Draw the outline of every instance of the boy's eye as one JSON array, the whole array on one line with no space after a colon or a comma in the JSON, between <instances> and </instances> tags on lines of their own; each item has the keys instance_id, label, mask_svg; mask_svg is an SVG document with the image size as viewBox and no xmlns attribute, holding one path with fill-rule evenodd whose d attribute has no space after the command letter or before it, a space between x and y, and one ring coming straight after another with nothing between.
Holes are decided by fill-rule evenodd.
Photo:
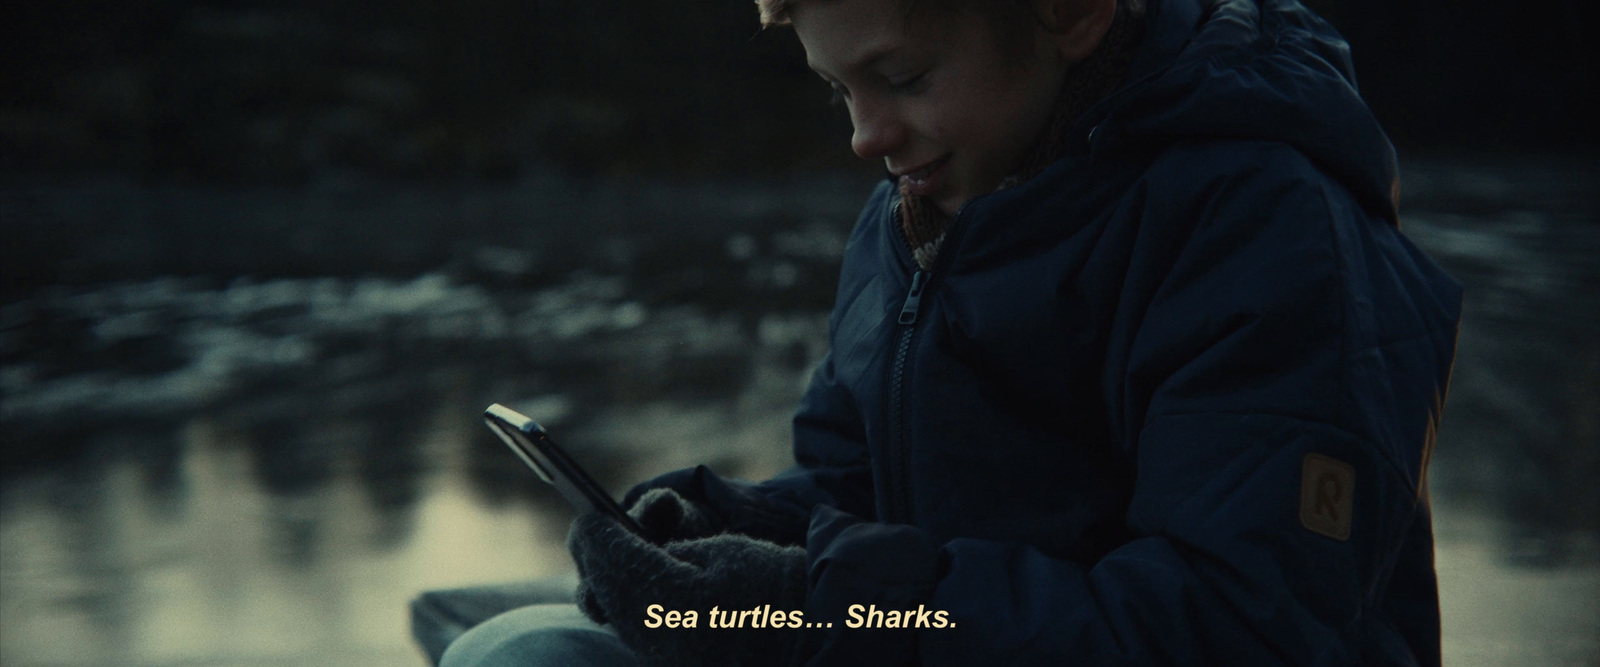
<instances>
[{"instance_id":1,"label":"boy's eye","mask_svg":"<svg viewBox=\"0 0 1600 667\"><path fill-rule=\"evenodd\" d=\"M891 86L896 92L907 93L912 93L917 92L925 85L927 72L925 71L897 82L891 81Z\"/></svg>"},{"instance_id":2,"label":"boy's eye","mask_svg":"<svg viewBox=\"0 0 1600 667\"><path fill-rule=\"evenodd\" d=\"M899 81L888 81L888 85L893 92L904 94L916 94L926 87L926 71L925 71ZM851 99L849 89L840 84L830 82L831 94L830 104L838 105Z\"/></svg>"}]
</instances>

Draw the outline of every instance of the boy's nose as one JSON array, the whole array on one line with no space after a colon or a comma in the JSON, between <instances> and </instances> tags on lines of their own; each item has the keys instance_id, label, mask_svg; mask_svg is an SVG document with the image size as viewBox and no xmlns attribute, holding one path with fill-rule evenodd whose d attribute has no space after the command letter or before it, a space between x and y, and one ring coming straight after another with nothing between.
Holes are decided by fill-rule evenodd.
<instances>
[{"instance_id":1,"label":"boy's nose","mask_svg":"<svg viewBox=\"0 0 1600 667\"><path fill-rule=\"evenodd\" d=\"M882 107L875 105L870 105L858 100L852 110L852 121L854 129L851 143L853 151L862 159L877 159L885 157L894 151L904 140L904 129L902 124Z\"/></svg>"}]
</instances>

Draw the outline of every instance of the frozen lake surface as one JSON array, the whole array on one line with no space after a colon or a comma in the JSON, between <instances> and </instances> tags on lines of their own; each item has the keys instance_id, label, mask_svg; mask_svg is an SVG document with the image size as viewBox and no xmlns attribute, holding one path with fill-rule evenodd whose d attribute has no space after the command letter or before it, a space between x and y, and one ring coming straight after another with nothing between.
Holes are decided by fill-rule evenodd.
<instances>
[{"instance_id":1,"label":"frozen lake surface","mask_svg":"<svg viewBox=\"0 0 1600 667\"><path fill-rule=\"evenodd\" d=\"M568 574L565 507L485 430L476 416L490 402L504 402L540 419L616 492L655 473L703 462L724 473L759 479L786 465L789 416L809 369L822 353L836 261L869 181L822 180L752 189L672 185L566 188L537 183L423 194L356 188L311 205L285 194L150 192L120 186L16 187L0 191L4 212L84 227L96 216L124 216L110 226L133 239L153 200L185 230L247 210L268 221L240 232L246 251L308 215L315 222L353 215L358 236L391 217L402 231L458 216L481 221L462 233L474 243L410 250L423 269L398 275L374 269L318 275L315 250L300 270L239 280L163 277L100 280L94 266L171 267L156 239L118 256L116 241L90 245L98 263L73 269L77 285L35 288L0 307L0 420L5 468L0 484L0 665L421 665L407 633L407 600L426 589ZM1469 288L1455 376L1431 475L1447 665L1600 665L1600 407L1600 226L1592 163L1432 163L1407 167L1404 228ZM492 240L530 209L528 237ZM591 209L602 212L592 227L570 223ZM224 243L190 236L171 247Z\"/></svg>"}]
</instances>

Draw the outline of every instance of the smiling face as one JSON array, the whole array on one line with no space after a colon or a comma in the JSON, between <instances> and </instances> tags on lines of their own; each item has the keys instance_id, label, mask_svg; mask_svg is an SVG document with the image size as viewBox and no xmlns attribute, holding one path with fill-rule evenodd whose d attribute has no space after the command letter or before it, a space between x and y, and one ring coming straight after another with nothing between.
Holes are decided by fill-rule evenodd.
<instances>
[{"instance_id":1,"label":"smiling face","mask_svg":"<svg viewBox=\"0 0 1600 667\"><path fill-rule=\"evenodd\" d=\"M812 68L828 81L848 106L854 128L851 148L863 159L883 159L888 170L909 184L911 193L926 196L949 216L972 198L991 192L1027 157L1050 118L1070 60L1057 48L1060 37L1038 27L1032 57L1021 65L996 43L996 35L982 17L963 11L922 11L907 17L903 0L813 0L796 3L790 18Z\"/></svg>"}]
</instances>

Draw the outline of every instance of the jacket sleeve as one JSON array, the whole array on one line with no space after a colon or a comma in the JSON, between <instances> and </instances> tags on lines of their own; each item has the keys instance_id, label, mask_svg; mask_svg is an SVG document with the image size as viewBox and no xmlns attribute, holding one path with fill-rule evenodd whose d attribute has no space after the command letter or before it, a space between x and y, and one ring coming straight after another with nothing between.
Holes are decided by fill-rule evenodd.
<instances>
[{"instance_id":1,"label":"jacket sleeve","mask_svg":"<svg viewBox=\"0 0 1600 667\"><path fill-rule=\"evenodd\" d=\"M1436 360L1447 375L1455 316L1450 294L1410 294L1404 308L1371 300L1407 280L1403 257L1378 248L1405 244L1392 229L1354 209L1347 194L1301 161L1215 184L1186 204L1148 205L1143 224L1173 226L1170 215L1193 220L1148 287L1128 284L1125 295L1140 299L1141 323L1129 334L1117 369L1124 437L1137 474L1125 524L1137 536L1091 564L1051 557L1028 545L961 538L937 545L916 527L875 524L823 507L814 514L808 546L811 591L806 618L831 623L812 664L1136 664L1316 665L1356 663L1363 646L1402 641L1377 605L1412 520L1428 520L1418 480L1431 431L1389 436L1410 424L1436 425L1443 392ZM857 630L848 609L857 604L878 609L946 612L946 628L921 613L901 620L913 629ZM1384 398L1415 386L1432 392L1416 403L1435 407L1429 415L1400 414ZM1332 515L1301 519L1308 497L1314 512ZM1340 256L1349 251L1366 257L1353 265ZM1377 324L1358 336L1356 320ZM1347 536L1334 528L1348 520Z\"/></svg>"}]
</instances>

